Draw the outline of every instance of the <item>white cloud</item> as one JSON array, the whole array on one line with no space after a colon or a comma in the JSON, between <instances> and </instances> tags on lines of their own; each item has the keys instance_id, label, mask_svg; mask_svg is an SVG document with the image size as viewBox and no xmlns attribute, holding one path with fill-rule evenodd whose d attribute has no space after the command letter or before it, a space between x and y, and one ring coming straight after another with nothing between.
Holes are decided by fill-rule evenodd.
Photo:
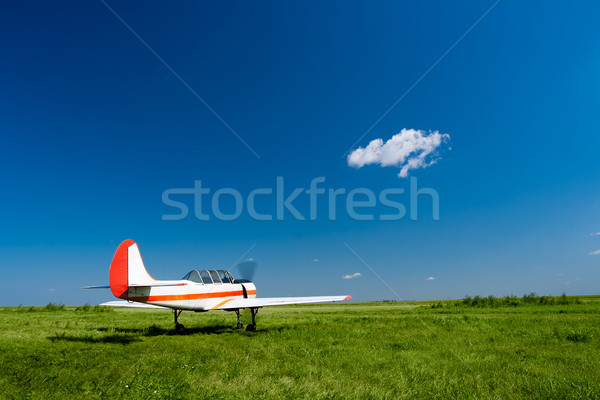
<instances>
[{"instance_id":1,"label":"white cloud","mask_svg":"<svg viewBox=\"0 0 600 400\"><path fill-rule=\"evenodd\" d=\"M357 271L356 273L344 275L342 278L343 279L352 279L357 278L363 275Z\"/></svg>"},{"instance_id":2,"label":"white cloud","mask_svg":"<svg viewBox=\"0 0 600 400\"><path fill-rule=\"evenodd\" d=\"M436 279L435 277L431 276L429 277L428 277L424 280L431 281L432 281Z\"/></svg>"},{"instance_id":3,"label":"white cloud","mask_svg":"<svg viewBox=\"0 0 600 400\"><path fill-rule=\"evenodd\" d=\"M313 261L314 262L318 262L321 261L317 258L314 258Z\"/></svg>"},{"instance_id":4,"label":"white cloud","mask_svg":"<svg viewBox=\"0 0 600 400\"><path fill-rule=\"evenodd\" d=\"M589 253L589 255L600 255L600 249L598 250L596 250Z\"/></svg>"},{"instance_id":5,"label":"white cloud","mask_svg":"<svg viewBox=\"0 0 600 400\"><path fill-rule=\"evenodd\" d=\"M439 157L436 156L435 151L443 144L449 141L450 137L448 134L441 134L437 131L427 133L423 130L407 129L401 129L403 130L384 143L382 138L376 139L371 141L366 148L360 147L350 153L347 159L349 166L359 168L369 164L378 164L383 167L390 166L397 166L401 168L398 176L403 178L408 176L408 171L414 169L425 168L436 163Z\"/></svg>"},{"instance_id":6,"label":"white cloud","mask_svg":"<svg viewBox=\"0 0 600 400\"><path fill-rule=\"evenodd\" d=\"M589 236L600 236L600 232L593 232L589 234L591 235Z\"/></svg>"},{"instance_id":7,"label":"white cloud","mask_svg":"<svg viewBox=\"0 0 600 400\"><path fill-rule=\"evenodd\" d=\"M50 288L49 291L49 292L53 292L56 290L54 288Z\"/></svg>"}]
</instances>

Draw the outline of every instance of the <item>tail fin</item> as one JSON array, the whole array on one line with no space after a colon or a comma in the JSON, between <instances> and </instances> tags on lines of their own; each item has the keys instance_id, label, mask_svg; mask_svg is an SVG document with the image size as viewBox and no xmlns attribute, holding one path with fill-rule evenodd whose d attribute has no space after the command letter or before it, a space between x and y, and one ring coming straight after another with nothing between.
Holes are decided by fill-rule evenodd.
<instances>
[{"instance_id":1,"label":"tail fin","mask_svg":"<svg viewBox=\"0 0 600 400\"><path fill-rule=\"evenodd\" d=\"M109 283L113 295L124 300L128 298L128 287L131 285L136 285L154 282L155 281L147 272L142 260L137 244L132 239L128 239L121 243L116 252L111 263L109 274Z\"/></svg>"}]
</instances>

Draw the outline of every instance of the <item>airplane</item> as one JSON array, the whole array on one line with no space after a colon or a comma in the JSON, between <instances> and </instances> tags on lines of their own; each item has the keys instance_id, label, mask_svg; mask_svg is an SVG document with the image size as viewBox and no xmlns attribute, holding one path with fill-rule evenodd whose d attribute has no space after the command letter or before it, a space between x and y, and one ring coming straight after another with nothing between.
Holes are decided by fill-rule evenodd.
<instances>
[{"instance_id":1,"label":"airplane","mask_svg":"<svg viewBox=\"0 0 600 400\"><path fill-rule=\"evenodd\" d=\"M234 311L237 316L237 329L243 329L240 310L250 309L253 322L246 327L246 331L256 331L255 317L259 309L267 306L345 301L351 299L350 295L334 296L286 297L257 298L256 286L248 279L234 279L228 270L192 270L180 280L157 280L151 277L145 267L137 244L129 238L120 244L116 251L109 269L109 286L86 286L82 289L110 288L113 295L122 300L105 302L101 306L133 307L138 308L172 309L174 314L175 332L181 334L185 332L184 326L178 322L179 315L185 310L200 312L215 310Z\"/></svg>"}]
</instances>

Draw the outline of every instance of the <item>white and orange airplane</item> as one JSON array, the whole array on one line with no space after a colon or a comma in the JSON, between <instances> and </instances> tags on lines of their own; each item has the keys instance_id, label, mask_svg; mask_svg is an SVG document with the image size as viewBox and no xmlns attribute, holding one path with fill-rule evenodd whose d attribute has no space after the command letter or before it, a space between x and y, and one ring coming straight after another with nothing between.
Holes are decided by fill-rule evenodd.
<instances>
[{"instance_id":1,"label":"white and orange airplane","mask_svg":"<svg viewBox=\"0 0 600 400\"><path fill-rule=\"evenodd\" d=\"M259 308L267 306L312 303L332 302L348 300L351 296L325 296L257 298L255 285L249 279L233 279L228 270L192 270L180 280L156 280L149 275L143 263L138 246L133 240L128 239L121 243L114 256L109 271L109 286L86 286L85 289L110 288L114 296L123 300L102 303L101 306L114 306L173 309L176 333L184 333L184 326L178 322L178 318L183 310L202 312L213 310L234 311L237 315L237 328L242 329L240 310L250 309L253 321L245 329L249 331L256 331L255 317Z\"/></svg>"}]
</instances>

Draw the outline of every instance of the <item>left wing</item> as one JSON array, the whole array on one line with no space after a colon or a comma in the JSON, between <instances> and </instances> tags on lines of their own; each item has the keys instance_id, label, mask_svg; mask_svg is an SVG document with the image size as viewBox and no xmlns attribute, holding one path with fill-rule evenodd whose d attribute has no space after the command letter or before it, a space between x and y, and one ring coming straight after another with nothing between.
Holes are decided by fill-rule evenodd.
<instances>
[{"instance_id":1,"label":"left wing","mask_svg":"<svg viewBox=\"0 0 600 400\"><path fill-rule=\"evenodd\" d=\"M155 305L137 302L121 301L111 301L99 304L101 306L121 307L138 308L142 308L163 309L171 309L169 308Z\"/></svg>"},{"instance_id":2,"label":"left wing","mask_svg":"<svg viewBox=\"0 0 600 400\"><path fill-rule=\"evenodd\" d=\"M212 309L229 310L244 308L255 308L269 306L299 304L332 302L343 301L351 299L351 296L313 296L309 297L284 297L262 298L253 298L231 299L222 303L223 304Z\"/></svg>"}]
</instances>

